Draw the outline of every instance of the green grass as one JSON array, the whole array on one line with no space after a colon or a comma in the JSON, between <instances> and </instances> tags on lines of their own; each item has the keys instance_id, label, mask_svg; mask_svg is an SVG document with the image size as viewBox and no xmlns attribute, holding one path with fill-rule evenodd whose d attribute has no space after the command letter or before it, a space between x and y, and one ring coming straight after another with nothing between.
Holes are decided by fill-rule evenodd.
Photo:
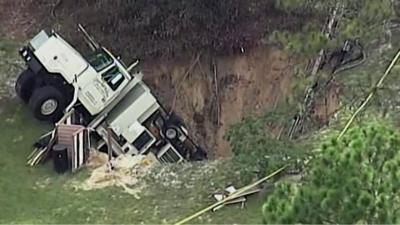
<instances>
[{"instance_id":1,"label":"green grass","mask_svg":"<svg viewBox=\"0 0 400 225\"><path fill-rule=\"evenodd\" d=\"M140 200L126 193L121 188L115 187L89 191L76 190L73 186L73 182L80 182L88 176L88 172L84 170L74 174L59 175L53 171L51 162L33 168L26 166L26 159L32 150L32 144L44 133L48 131L50 127L35 120L21 101L7 97L13 90L8 85L0 95L0 224L6 223L31 224L45 223L49 224L116 223L144 223L148 224L173 223L215 202L210 196L212 192L231 183L240 188L244 184L238 172L233 170L229 163L223 163L205 172L203 170L209 164L175 165L167 169L163 176L156 180L152 178L158 171L141 182L147 184L145 189L139 194ZM190 223L205 223L222 224L245 223L253 224L262 222L261 207L266 196L256 195L248 199L244 210L237 205L225 207L214 213L209 212ZM0 87L4 87L7 82L19 73L18 67L12 66L8 62L19 62L17 51L19 45L12 41L0 39L0 55L7 57L0 57ZM178 184L171 184L171 180L177 180Z\"/></svg>"},{"instance_id":2,"label":"green grass","mask_svg":"<svg viewBox=\"0 0 400 225\"><path fill-rule=\"evenodd\" d=\"M203 173L199 171L204 165L185 166L184 171L179 170L179 165L175 165L171 170L177 173L178 185L165 185L166 181L173 179L169 175L159 180L147 181L148 186L140 195L141 199L136 199L131 195L125 193L117 187L90 191L78 191L71 187L72 182L82 180L87 174L84 170L75 175L70 174L59 175L52 171L51 163L32 168L25 165L27 155L32 151L31 145L40 135L48 130L48 126L36 122L18 100L14 100L4 104L0 107L7 107L0 115L0 172L1 176L0 189L0 223L54 223L58 224L79 223L171 223L183 218L215 202L209 196L210 192L229 183L240 183L235 172L224 168L219 168ZM236 206L225 207L214 213L209 212L192 223L261 223L261 206L264 200L264 196L252 196L243 210Z\"/></svg>"}]
</instances>

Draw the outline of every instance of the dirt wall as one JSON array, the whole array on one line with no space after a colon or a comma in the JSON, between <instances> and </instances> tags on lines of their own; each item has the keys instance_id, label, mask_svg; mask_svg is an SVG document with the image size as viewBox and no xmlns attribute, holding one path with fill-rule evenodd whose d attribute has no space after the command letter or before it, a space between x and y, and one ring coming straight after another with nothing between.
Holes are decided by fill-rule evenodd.
<instances>
[{"instance_id":1,"label":"dirt wall","mask_svg":"<svg viewBox=\"0 0 400 225\"><path fill-rule=\"evenodd\" d=\"M288 57L281 51L272 47L264 46L244 53L230 56L220 57L214 60L207 56L195 56L190 59L145 62L142 67L145 74L145 80L153 89L155 93L165 105L168 110L172 108L186 121L190 129L195 135L195 139L206 147L212 157L225 157L231 154L230 146L224 139L225 132L235 123L241 121L246 115L263 113L267 109L275 106L287 96L290 91L290 85L292 70L292 66Z\"/></svg>"}]
</instances>

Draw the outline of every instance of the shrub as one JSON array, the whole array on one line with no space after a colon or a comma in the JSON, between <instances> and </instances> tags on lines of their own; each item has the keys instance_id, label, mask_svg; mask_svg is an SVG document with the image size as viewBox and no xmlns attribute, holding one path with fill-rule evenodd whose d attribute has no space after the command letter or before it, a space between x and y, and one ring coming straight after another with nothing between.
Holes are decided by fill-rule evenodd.
<instances>
[{"instance_id":1,"label":"shrub","mask_svg":"<svg viewBox=\"0 0 400 225\"><path fill-rule=\"evenodd\" d=\"M399 174L400 158L400 133L381 122L372 122L367 125L353 128L340 140L333 139L329 142L322 145L322 153L312 161L305 185L293 184L282 184L277 189L268 199L263 208L264 219L266 223L304 223L311 224L334 223L346 224L361 223L398 223L400 216L399 212L400 204L399 198L400 190Z\"/></svg>"}]
</instances>

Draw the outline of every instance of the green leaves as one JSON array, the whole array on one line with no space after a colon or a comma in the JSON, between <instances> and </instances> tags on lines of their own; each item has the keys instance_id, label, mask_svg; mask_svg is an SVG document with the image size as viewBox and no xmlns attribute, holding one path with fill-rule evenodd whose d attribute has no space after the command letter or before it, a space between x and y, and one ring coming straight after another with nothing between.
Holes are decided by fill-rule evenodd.
<instances>
[{"instance_id":1,"label":"green leaves","mask_svg":"<svg viewBox=\"0 0 400 225\"><path fill-rule=\"evenodd\" d=\"M275 3L276 7L285 10L292 11L300 8L301 9L311 9L309 8L316 9L321 8L321 6L324 7L333 5L335 1L331 0L324 0L324 2L323 4L319 3L322 1L316 0L275 0Z\"/></svg>"},{"instance_id":2,"label":"green leaves","mask_svg":"<svg viewBox=\"0 0 400 225\"><path fill-rule=\"evenodd\" d=\"M334 33L335 40L328 40L321 32L323 26L326 19L332 14L332 10L336 8L337 1L329 0L325 1L309 0L275 0L276 7L285 11L294 12L301 12L306 11L313 15L317 15L324 18L324 19L311 23L312 25L306 26L301 29L294 32L280 29L274 33L272 39L276 42L281 44L287 50L295 54L301 54L301 56L311 56L321 49L329 49L336 48L341 45L346 39L353 38L360 38L364 43L368 43L377 38L384 32L383 24L385 20L389 19L394 13L391 2L391 0L352 0L340 1L343 7L344 11L339 23L338 31Z\"/></svg>"},{"instance_id":3,"label":"green leaves","mask_svg":"<svg viewBox=\"0 0 400 225\"><path fill-rule=\"evenodd\" d=\"M328 39L317 29L313 27L306 27L305 30L299 33L294 33L287 31L277 31L273 33L272 40L275 42L283 44L286 50L292 53L305 55L310 56L317 53L320 49L325 48L328 43Z\"/></svg>"},{"instance_id":4,"label":"green leaves","mask_svg":"<svg viewBox=\"0 0 400 225\"><path fill-rule=\"evenodd\" d=\"M292 165L292 169L298 169L303 167L303 159L308 156L306 154L309 150L309 146L299 142L294 142L283 139L286 135L284 131L288 131L288 126L290 122L287 118L291 117L294 110L290 107L287 108L282 106L275 111L268 112L264 115L260 117L248 117L242 122L233 126L228 132L225 137L231 144L234 155L234 159L238 165L243 165L244 169L248 171L258 171L262 177L267 171L271 171L289 163ZM277 136L281 136L281 140L278 140Z\"/></svg>"},{"instance_id":5,"label":"green leaves","mask_svg":"<svg viewBox=\"0 0 400 225\"><path fill-rule=\"evenodd\" d=\"M264 207L264 218L266 223L285 223L289 217L292 223L355 223L359 222L368 223L392 223L399 220L400 216L398 211L399 205L400 184L399 180L400 170L399 133L381 122L371 122L366 125L351 129L339 142L335 139L324 144L321 155L314 159L310 166L310 172L307 183L301 186L293 184L286 184L279 186L266 202L265 205L270 205L270 201L274 201L275 205L286 205L285 209L273 207ZM298 188L293 192L291 188ZM302 209L297 208L301 205Z\"/></svg>"}]
</instances>

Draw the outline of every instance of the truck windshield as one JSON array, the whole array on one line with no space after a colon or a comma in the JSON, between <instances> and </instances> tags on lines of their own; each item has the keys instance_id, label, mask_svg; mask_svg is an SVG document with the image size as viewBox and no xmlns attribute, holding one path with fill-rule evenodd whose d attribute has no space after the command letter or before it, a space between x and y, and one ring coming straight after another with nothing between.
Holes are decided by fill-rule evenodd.
<instances>
[{"instance_id":1,"label":"truck windshield","mask_svg":"<svg viewBox=\"0 0 400 225\"><path fill-rule=\"evenodd\" d=\"M98 72L106 68L112 64L113 62L113 60L104 50L100 49L102 50L98 50L88 55L86 58L90 65Z\"/></svg>"}]
</instances>

